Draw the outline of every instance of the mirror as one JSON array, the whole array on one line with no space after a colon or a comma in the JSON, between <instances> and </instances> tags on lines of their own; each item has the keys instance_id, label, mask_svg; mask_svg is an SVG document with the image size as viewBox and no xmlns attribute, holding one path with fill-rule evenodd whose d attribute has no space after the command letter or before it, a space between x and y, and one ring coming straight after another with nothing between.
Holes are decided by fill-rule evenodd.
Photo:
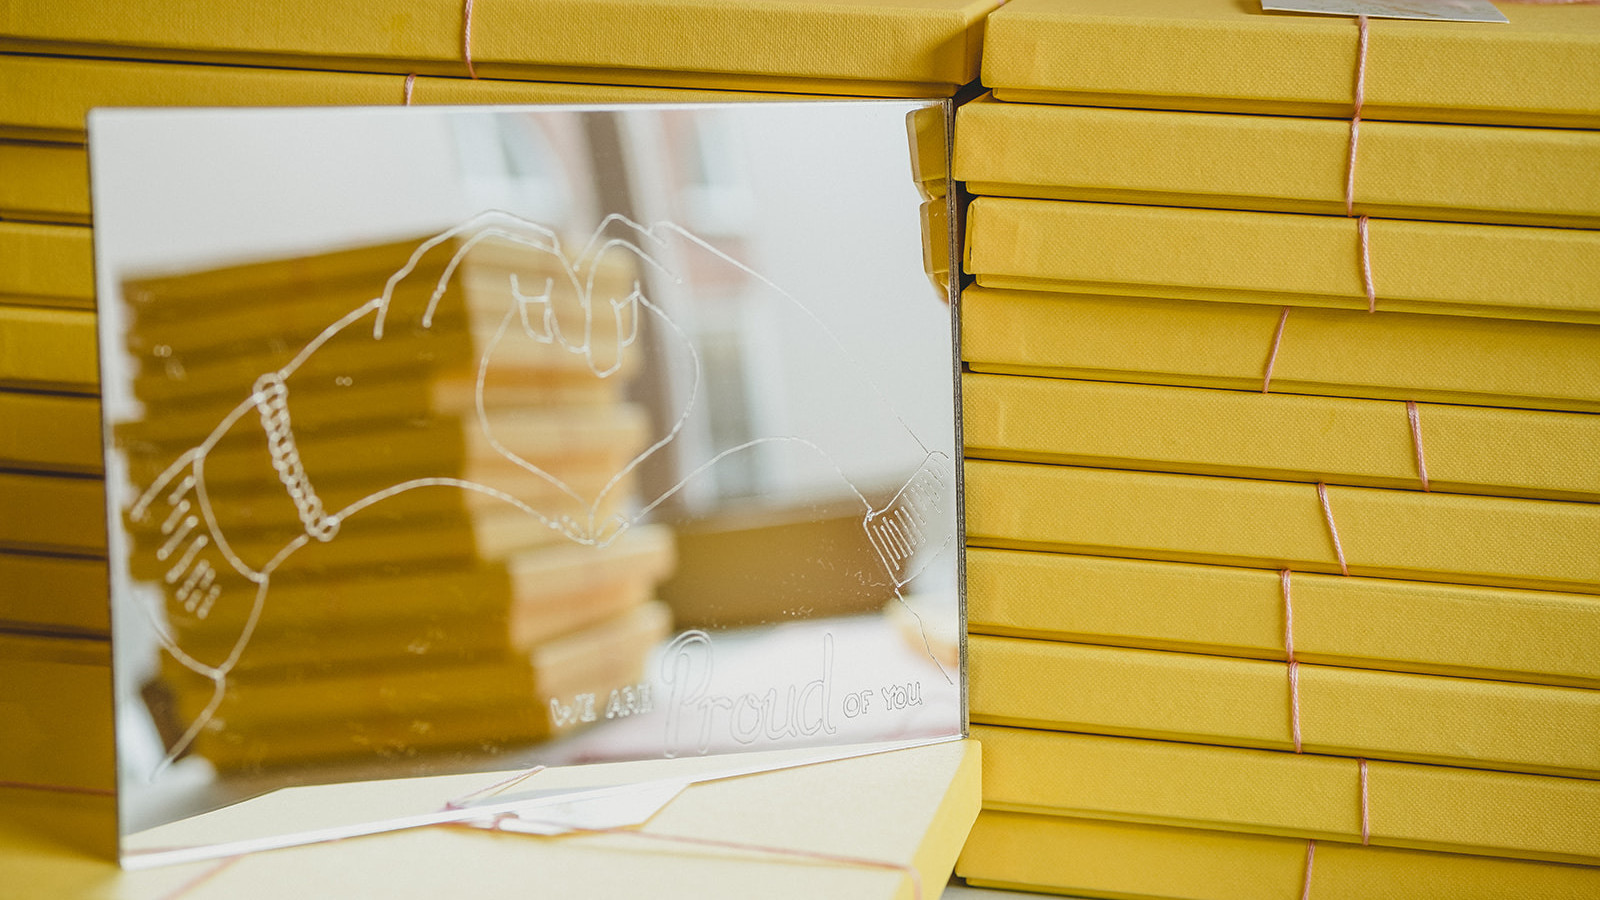
<instances>
[{"instance_id":1,"label":"mirror","mask_svg":"<svg viewBox=\"0 0 1600 900\"><path fill-rule=\"evenodd\" d=\"M633 760L727 760L737 766L960 736L964 727L951 297L930 275L948 252L949 209L925 138L944 136L945 104L879 101L596 108L95 111L90 120L107 458L120 810L125 864L144 864L206 841L173 828L306 787ZM240 833L283 842L310 822L265 815Z\"/></svg>"}]
</instances>

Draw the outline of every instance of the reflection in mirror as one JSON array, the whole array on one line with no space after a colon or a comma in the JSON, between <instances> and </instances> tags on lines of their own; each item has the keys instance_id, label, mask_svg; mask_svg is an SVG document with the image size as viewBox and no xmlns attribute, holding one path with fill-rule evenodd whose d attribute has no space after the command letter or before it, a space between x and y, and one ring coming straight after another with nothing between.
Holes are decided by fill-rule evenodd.
<instances>
[{"instance_id":1,"label":"reflection in mirror","mask_svg":"<svg viewBox=\"0 0 1600 900\"><path fill-rule=\"evenodd\" d=\"M118 711L118 751L125 861L196 840L171 823L297 786L552 766L943 739L963 730L950 298L929 284L922 228L944 193L919 186L906 141L947 110L935 103L867 102L604 109L97 112L92 121ZM388 816L436 812L425 803Z\"/></svg>"}]
</instances>

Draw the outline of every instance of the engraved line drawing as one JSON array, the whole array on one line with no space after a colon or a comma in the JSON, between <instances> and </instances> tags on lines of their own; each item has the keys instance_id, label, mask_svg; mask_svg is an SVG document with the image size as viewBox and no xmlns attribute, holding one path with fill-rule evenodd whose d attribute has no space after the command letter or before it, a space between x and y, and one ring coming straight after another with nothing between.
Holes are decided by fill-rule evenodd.
<instances>
[{"instance_id":1,"label":"engraved line drawing","mask_svg":"<svg viewBox=\"0 0 1600 900\"><path fill-rule=\"evenodd\" d=\"M218 602L249 602L249 613L230 651L220 660L200 660L183 649L153 610L148 610L163 648L180 664L214 683L212 699L168 751L161 768L182 754L211 719L223 698L228 676L246 650L267 601L273 573L295 553L313 542L335 541L345 520L380 502L423 486L443 486L478 492L502 502L579 545L606 547L673 495L728 456L768 444L793 444L817 455L864 505L863 528L903 604L903 590L929 558L949 548L956 539L946 512L953 489L954 463L946 453L929 449L886 400L880 387L861 368L861 381L925 456L922 465L888 502L876 509L825 447L797 434L761 437L721 450L632 512L601 515L606 500L636 468L680 436L700 394L701 362L689 334L646 294L636 276L627 295L595 304L596 261L609 252L625 253L659 277L679 280L652 253L674 237L743 271L797 309L851 363L836 335L805 305L777 285L678 226L666 221L647 228L620 215L606 216L579 252L569 256L553 230L503 211L487 211L422 242L377 295L332 322L279 369L259 375L251 390L198 445L182 453L139 493L128 514L136 523L159 523L163 541L153 554L167 566L160 584L187 612L203 620ZM585 507L587 516L551 515L500 487L457 478L428 477L399 482L329 512L299 454L293 425L291 376L332 339L371 317L372 340L384 340L396 290L433 248L458 241L419 318L422 329L431 328L439 305L459 266L474 247L492 239L553 260L577 292L582 314L581 331L569 335L554 309L555 275L530 285L510 273L505 314L477 360L474 399L477 425L498 454ZM622 351L640 338L640 318L647 314L683 347L692 369L688 397L670 428L616 471L592 497L516 453L494 435L483 393L493 352L511 332L577 354L596 378L611 378L621 367ZM273 475L292 503L303 529L262 564L253 567L228 543L206 488L206 457L231 428L253 414L266 438ZM609 361L598 358L596 328L617 347ZM924 628L925 650L947 680L951 678L928 647Z\"/></svg>"}]
</instances>

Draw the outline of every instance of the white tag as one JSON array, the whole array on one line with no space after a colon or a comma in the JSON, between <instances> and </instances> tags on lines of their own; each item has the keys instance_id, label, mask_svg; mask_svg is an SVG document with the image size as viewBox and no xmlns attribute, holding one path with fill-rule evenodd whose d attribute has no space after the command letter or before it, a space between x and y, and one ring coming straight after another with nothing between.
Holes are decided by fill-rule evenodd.
<instances>
[{"instance_id":1,"label":"white tag","mask_svg":"<svg viewBox=\"0 0 1600 900\"><path fill-rule=\"evenodd\" d=\"M1262 9L1268 11L1292 12L1341 16L1442 21L1508 23L1507 18L1488 0L1261 0Z\"/></svg>"},{"instance_id":2,"label":"white tag","mask_svg":"<svg viewBox=\"0 0 1600 900\"><path fill-rule=\"evenodd\" d=\"M466 824L492 829L540 835L555 835L578 831L604 831L641 825L675 798L688 786L688 782L664 782L623 787L610 792L574 799L553 798L506 810L493 817L469 820Z\"/></svg>"}]
</instances>

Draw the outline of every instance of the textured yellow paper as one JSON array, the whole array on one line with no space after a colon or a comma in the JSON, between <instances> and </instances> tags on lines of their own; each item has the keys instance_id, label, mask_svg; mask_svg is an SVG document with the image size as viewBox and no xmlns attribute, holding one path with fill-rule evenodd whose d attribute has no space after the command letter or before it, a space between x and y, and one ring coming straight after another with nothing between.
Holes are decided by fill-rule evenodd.
<instances>
[{"instance_id":1,"label":"textured yellow paper","mask_svg":"<svg viewBox=\"0 0 1600 900\"><path fill-rule=\"evenodd\" d=\"M480 0L472 8L471 55L478 77L897 96L945 96L977 76L983 20L997 0L769 0L729 3L700 0ZM229 2L191 4L180 13L156 0L127 4L111 17L94 0L69 0L46 9L9 1L0 18L0 48L10 52L158 58L181 61L466 76L463 5L455 0L368 2L292 0L277 7L273 29Z\"/></svg>"},{"instance_id":2,"label":"textured yellow paper","mask_svg":"<svg viewBox=\"0 0 1600 900\"><path fill-rule=\"evenodd\" d=\"M967 541L973 546L1031 549L1339 573L1337 548L1315 485L1242 479L971 460L965 463ZM1600 556L1591 551L1600 544L1600 505L1332 486L1325 490L1349 574L1600 594Z\"/></svg>"},{"instance_id":3,"label":"textured yellow paper","mask_svg":"<svg viewBox=\"0 0 1600 900\"><path fill-rule=\"evenodd\" d=\"M310 71L245 67L0 55L0 79L13 89L0 94L0 137L33 141L84 142L87 111L100 106L260 106L403 105L406 74ZM647 102L679 102L781 98L787 95L738 93L599 85L526 82L421 75L413 83L411 101L414 105ZM102 21L119 18L97 15Z\"/></svg>"},{"instance_id":4,"label":"textured yellow paper","mask_svg":"<svg viewBox=\"0 0 1600 900\"><path fill-rule=\"evenodd\" d=\"M0 304L66 307L92 309L94 304L92 237L90 229L82 226L0 221ZM24 180L7 169L5 181Z\"/></svg>"},{"instance_id":5,"label":"textured yellow paper","mask_svg":"<svg viewBox=\"0 0 1600 900\"><path fill-rule=\"evenodd\" d=\"M0 629L18 629L109 638L108 572L104 560L49 555L3 552L0 556L0 584L5 584L5 603L0 608Z\"/></svg>"},{"instance_id":6,"label":"textured yellow paper","mask_svg":"<svg viewBox=\"0 0 1600 900\"><path fill-rule=\"evenodd\" d=\"M963 105L958 112L954 172L973 193L983 195L1344 215L1350 126L1338 120L1006 103L985 99ZM1354 214L1389 218L1593 228L1600 224L1600 131L1461 126L1373 121L1360 127L1354 186Z\"/></svg>"},{"instance_id":7,"label":"textured yellow paper","mask_svg":"<svg viewBox=\"0 0 1600 900\"><path fill-rule=\"evenodd\" d=\"M1172 652L977 635L968 638L969 705L972 721L979 723L1282 750L1293 750L1291 696L1286 663ZM1315 665L1297 666L1302 746L1306 752L1588 778L1600 777L1600 748L1591 737L1600 731L1600 691Z\"/></svg>"},{"instance_id":8,"label":"textured yellow paper","mask_svg":"<svg viewBox=\"0 0 1600 900\"><path fill-rule=\"evenodd\" d=\"M108 641L19 635L0 633L0 711L6 724L6 739L0 742L0 781L59 787L109 790L115 786L112 746L112 697L110 645Z\"/></svg>"},{"instance_id":9,"label":"textured yellow paper","mask_svg":"<svg viewBox=\"0 0 1600 900\"><path fill-rule=\"evenodd\" d=\"M1418 458L1407 406L1398 402L967 373L962 378L963 436L967 457L1396 488L1421 488ZM1590 501L1600 500L1600 420L1593 415L1419 403L1416 408L1431 491Z\"/></svg>"},{"instance_id":10,"label":"textured yellow paper","mask_svg":"<svg viewBox=\"0 0 1600 900\"><path fill-rule=\"evenodd\" d=\"M83 147L74 145L0 141L0 170L8 174L0 181L0 218L64 224L87 224L89 220L89 193L87 156Z\"/></svg>"},{"instance_id":11,"label":"textured yellow paper","mask_svg":"<svg viewBox=\"0 0 1600 900\"><path fill-rule=\"evenodd\" d=\"M100 406L94 398L17 392L0 392L0 467L67 474L94 475L102 471Z\"/></svg>"},{"instance_id":12,"label":"textured yellow paper","mask_svg":"<svg viewBox=\"0 0 1600 900\"><path fill-rule=\"evenodd\" d=\"M0 518L0 549L96 555L105 552L105 485L100 479L60 477L18 473L0 472L0 509L7 511Z\"/></svg>"},{"instance_id":13,"label":"textured yellow paper","mask_svg":"<svg viewBox=\"0 0 1600 900\"><path fill-rule=\"evenodd\" d=\"M1595 688L1600 685L1600 607L1590 595L1493 589L1432 583L1295 572L1291 576L1295 653L1301 662ZM1278 571L1033 552L973 548L967 553L967 612L970 632L1279 660L1284 658L1284 600Z\"/></svg>"},{"instance_id":14,"label":"textured yellow paper","mask_svg":"<svg viewBox=\"0 0 1600 900\"><path fill-rule=\"evenodd\" d=\"M977 819L957 866L957 873L975 885L1109 898L1139 897L1178 900L1280 900L1299 896L1306 883L1307 845L1305 841L1256 835L1073 818L983 811ZM1517 895L1548 900L1580 900L1600 894L1600 868L1378 847L1319 840L1311 863L1310 896L1360 900L1496 900Z\"/></svg>"},{"instance_id":15,"label":"textured yellow paper","mask_svg":"<svg viewBox=\"0 0 1600 900\"><path fill-rule=\"evenodd\" d=\"M1354 759L1285 752L974 725L971 735L984 745L984 808L1002 811L1083 816L1133 822L1207 828L1308 839L1360 842L1362 822L1360 763ZM1395 762L1367 762L1368 830L1373 845L1594 865L1600 861L1600 820L1592 814L1600 800L1600 781Z\"/></svg>"},{"instance_id":16,"label":"textured yellow paper","mask_svg":"<svg viewBox=\"0 0 1600 900\"><path fill-rule=\"evenodd\" d=\"M1340 217L988 197L975 200L967 212L967 267L981 285L991 287L1367 310L1357 220ZM1559 322L1600 323L1600 231L1372 219L1368 224L1370 265L1378 310L1455 315L1477 315Z\"/></svg>"},{"instance_id":17,"label":"textured yellow paper","mask_svg":"<svg viewBox=\"0 0 1600 900\"><path fill-rule=\"evenodd\" d=\"M1351 18L1263 13L1258 4L1216 0L1013 0L989 19L985 40L983 76L1001 99L1144 108L1166 108L1347 117L1353 107L1358 31ZM1600 125L1600 97L1591 87L1600 81L1600 8L1508 4L1500 9L1511 22L1505 25L1387 20L1371 20L1363 112L1364 118L1593 128Z\"/></svg>"},{"instance_id":18,"label":"textured yellow paper","mask_svg":"<svg viewBox=\"0 0 1600 900\"><path fill-rule=\"evenodd\" d=\"M1271 389L1276 392L1600 412L1600 327L1483 318L1295 308L1284 321L1280 307L1241 304L1150 300L968 288L962 310L962 358L979 371L1260 391L1279 321L1285 326L1272 374Z\"/></svg>"},{"instance_id":19,"label":"textured yellow paper","mask_svg":"<svg viewBox=\"0 0 1600 900\"><path fill-rule=\"evenodd\" d=\"M0 306L0 388L19 388L91 395L99 393L98 364L96 359L95 314L90 311L11 306Z\"/></svg>"}]
</instances>

